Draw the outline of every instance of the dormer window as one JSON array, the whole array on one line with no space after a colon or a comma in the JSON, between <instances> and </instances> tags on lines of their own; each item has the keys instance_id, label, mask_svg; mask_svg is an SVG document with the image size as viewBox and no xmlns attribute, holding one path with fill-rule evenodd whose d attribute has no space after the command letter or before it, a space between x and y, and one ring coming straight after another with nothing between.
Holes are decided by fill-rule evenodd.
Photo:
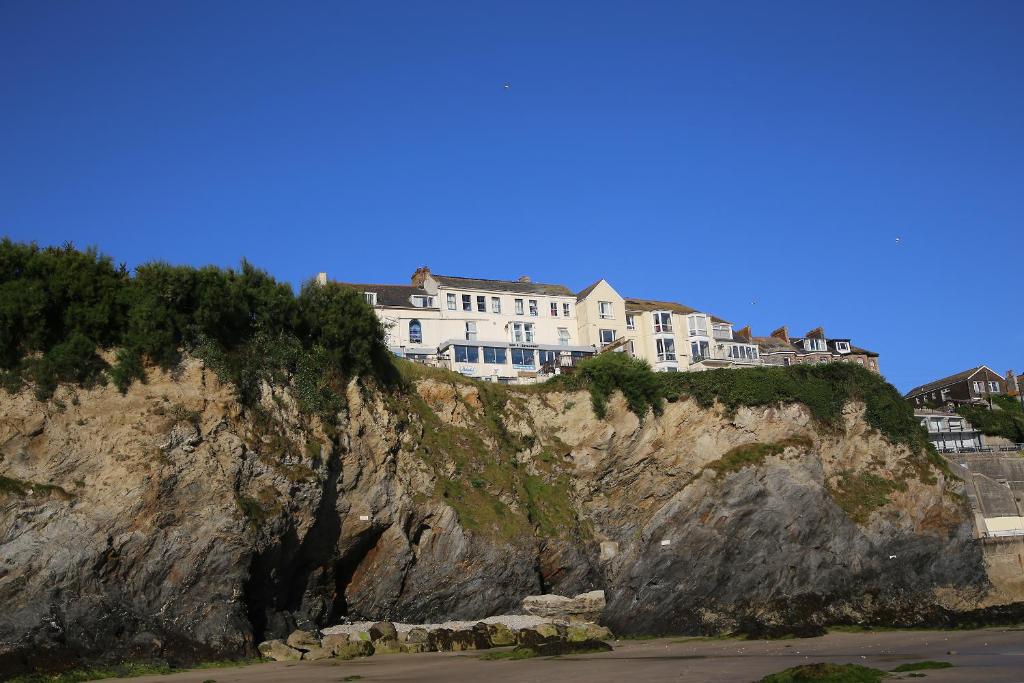
<instances>
[{"instance_id":1,"label":"dormer window","mask_svg":"<svg viewBox=\"0 0 1024 683\"><path fill-rule=\"evenodd\" d=\"M434 297L425 295L413 295L411 298L411 303L413 307L423 308L433 307L434 303Z\"/></svg>"},{"instance_id":2,"label":"dormer window","mask_svg":"<svg viewBox=\"0 0 1024 683\"><path fill-rule=\"evenodd\" d=\"M826 351L826 341L822 339L810 338L803 340L803 345L806 351Z\"/></svg>"},{"instance_id":3,"label":"dormer window","mask_svg":"<svg viewBox=\"0 0 1024 683\"><path fill-rule=\"evenodd\" d=\"M365 300L368 305L373 306L377 306L377 294L374 292L364 292L363 295Z\"/></svg>"},{"instance_id":4,"label":"dormer window","mask_svg":"<svg viewBox=\"0 0 1024 683\"><path fill-rule=\"evenodd\" d=\"M835 344L837 352L842 353L848 353L851 351L849 342L843 341L836 341Z\"/></svg>"}]
</instances>

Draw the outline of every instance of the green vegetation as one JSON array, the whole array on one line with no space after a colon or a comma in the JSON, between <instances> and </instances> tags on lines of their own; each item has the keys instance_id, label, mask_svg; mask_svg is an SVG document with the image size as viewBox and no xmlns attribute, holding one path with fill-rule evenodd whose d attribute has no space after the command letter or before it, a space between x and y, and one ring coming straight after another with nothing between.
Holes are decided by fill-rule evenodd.
<instances>
[{"instance_id":1,"label":"green vegetation","mask_svg":"<svg viewBox=\"0 0 1024 683\"><path fill-rule=\"evenodd\" d=\"M4 240L0 244L0 381L10 392L32 384L40 400L49 398L60 381L87 387L111 381L123 392L135 381L144 381L147 362L168 370L177 366L183 350L201 356L223 379L232 382L243 402L253 403L263 382L278 383L293 379L301 408L327 414L340 406L340 388L352 377L372 378L388 386L399 379L386 346L382 325L358 292L342 285L307 283L296 297L290 288L244 261L238 270L211 267L197 268L154 262L137 267L134 274L93 249L81 251L70 245L46 248ZM98 352L114 350L112 365Z\"/></svg>"},{"instance_id":2,"label":"green vegetation","mask_svg":"<svg viewBox=\"0 0 1024 683\"><path fill-rule=\"evenodd\" d=\"M897 490L906 490L907 484L903 481L886 479L876 474L869 472L854 473L844 472L835 486L830 486L829 491L836 503L855 522L864 524L873 511L887 504L889 500L889 494Z\"/></svg>"},{"instance_id":3,"label":"green vegetation","mask_svg":"<svg viewBox=\"0 0 1024 683\"><path fill-rule=\"evenodd\" d=\"M1015 443L1024 443L1024 407L1016 398L1004 396L992 396L993 409L977 406L962 406L957 409L958 413L965 418L977 429L988 436L996 436L1005 438Z\"/></svg>"},{"instance_id":4,"label":"green vegetation","mask_svg":"<svg viewBox=\"0 0 1024 683\"><path fill-rule=\"evenodd\" d=\"M886 672L872 668L854 664L840 664L816 663L793 667L780 672L762 678L760 683L880 683L886 676Z\"/></svg>"},{"instance_id":5,"label":"green vegetation","mask_svg":"<svg viewBox=\"0 0 1024 683\"><path fill-rule=\"evenodd\" d=\"M65 500L69 500L75 496L61 487L53 484L43 484L20 480L4 476L0 476L0 497L7 495L11 495L19 497L25 497L29 495L55 495Z\"/></svg>"},{"instance_id":6,"label":"green vegetation","mask_svg":"<svg viewBox=\"0 0 1024 683\"><path fill-rule=\"evenodd\" d=\"M904 672L939 669L952 668L953 664L949 662L930 660L915 662L902 664L891 670L894 672Z\"/></svg>"},{"instance_id":7,"label":"green vegetation","mask_svg":"<svg viewBox=\"0 0 1024 683\"><path fill-rule=\"evenodd\" d=\"M557 377L554 382L569 389L589 389L595 414L601 419L605 416L608 399L615 390L622 391L631 411L643 418L650 408L657 414L661 412L664 393L657 376L646 362L623 353L603 353L582 361L574 374Z\"/></svg>"},{"instance_id":8,"label":"green vegetation","mask_svg":"<svg viewBox=\"0 0 1024 683\"><path fill-rule=\"evenodd\" d=\"M556 640L529 646L518 646L511 650L496 652L489 652L481 656L482 660L518 660L541 657L601 653L611 651L612 647L606 643L597 640L569 641Z\"/></svg>"},{"instance_id":9,"label":"green vegetation","mask_svg":"<svg viewBox=\"0 0 1024 683\"><path fill-rule=\"evenodd\" d=\"M788 447L807 449L814 444L808 436L799 435L771 443L753 443L737 446L726 453L719 459L708 464L706 468L714 471L718 474L728 473L737 471L745 467L760 464L765 458L781 454Z\"/></svg>"},{"instance_id":10,"label":"green vegetation","mask_svg":"<svg viewBox=\"0 0 1024 683\"><path fill-rule=\"evenodd\" d=\"M128 662L116 664L81 668L58 673L39 673L27 674L7 679L8 683L78 683L89 681L117 678L132 678L150 675L164 675L193 670L219 668L229 668L245 666L261 660L220 660L200 663L190 667L181 668L162 664L130 663ZM215 683L211 678L202 683Z\"/></svg>"}]
</instances>

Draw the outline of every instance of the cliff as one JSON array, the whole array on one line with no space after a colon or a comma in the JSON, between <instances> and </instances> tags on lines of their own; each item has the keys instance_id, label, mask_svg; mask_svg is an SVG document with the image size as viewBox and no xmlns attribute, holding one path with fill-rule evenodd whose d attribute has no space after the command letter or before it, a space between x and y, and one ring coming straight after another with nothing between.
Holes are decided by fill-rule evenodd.
<instances>
[{"instance_id":1,"label":"cliff","mask_svg":"<svg viewBox=\"0 0 1024 683\"><path fill-rule=\"evenodd\" d=\"M620 633L690 633L832 623L935 624L958 612L1011 601L1014 597L991 582L958 483L926 459L870 430L860 403L846 404L841 427L823 428L801 404L728 410L682 399L641 421L616 394L599 420L586 393L478 385L443 373L420 373L409 392L383 393L350 384L339 419L328 424L301 414L288 390L267 387L258 406L245 409L201 362L188 359L176 374L155 372L122 395L111 386L85 390L62 386L47 404L27 392L0 396L0 672L91 656L163 657L181 661L250 654L261 639L356 618L420 621L481 617L514 609L527 594L607 591L607 623Z\"/></svg>"}]
</instances>

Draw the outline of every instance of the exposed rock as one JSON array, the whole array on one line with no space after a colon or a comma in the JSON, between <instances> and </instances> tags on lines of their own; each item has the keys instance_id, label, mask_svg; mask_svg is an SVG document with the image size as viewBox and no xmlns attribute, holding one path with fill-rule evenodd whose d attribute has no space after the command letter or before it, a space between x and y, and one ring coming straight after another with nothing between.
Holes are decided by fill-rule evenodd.
<instances>
[{"instance_id":1,"label":"exposed rock","mask_svg":"<svg viewBox=\"0 0 1024 683\"><path fill-rule=\"evenodd\" d=\"M459 651L489 649L491 646L486 626L482 629L478 628L458 630L451 633L450 637L451 651Z\"/></svg>"},{"instance_id":2,"label":"exposed rock","mask_svg":"<svg viewBox=\"0 0 1024 683\"><path fill-rule=\"evenodd\" d=\"M424 642L405 642L401 644L401 652L406 653L419 653L431 651L428 643Z\"/></svg>"},{"instance_id":3,"label":"exposed rock","mask_svg":"<svg viewBox=\"0 0 1024 683\"><path fill-rule=\"evenodd\" d=\"M516 637L512 630L506 625L498 623L493 623L488 625L488 630L489 638L493 647L501 647L516 644Z\"/></svg>"},{"instance_id":4,"label":"exposed rock","mask_svg":"<svg viewBox=\"0 0 1024 683\"><path fill-rule=\"evenodd\" d=\"M340 633L342 634L333 634L325 635L322 640L321 645L324 649L330 650L333 656L337 655L340 649L342 649L348 646L350 640L348 634Z\"/></svg>"},{"instance_id":5,"label":"exposed rock","mask_svg":"<svg viewBox=\"0 0 1024 683\"><path fill-rule=\"evenodd\" d=\"M398 635L397 629L393 623L384 621L386 622L378 622L371 626L369 630L369 633L371 641L376 641L380 639L397 639Z\"/></svg>"},{"instance_id":6,"label":"exposed rock","mask_svg":"<svg viewBox=\"0 0 1024 683\"><path fill-rule=\"evenodd\" d=\"M610 630L606 627L592 623L571 623L568 627L567 639L574 642L592 640L602 640L611 639L613 636Z\"/></svg>"},{"instance_id":7,"label":"exposed rock","mask_svg":"<svg viewBox=\"0 0 1024 683\"><path fill-rule=\"evenodd\" d=\"M410 643L427 643L429 638L429 633L426 628L418 627L414 627L407 632L405 642Z\"/></svg>"},{"instance_id":8,"label":"exposed rock","mask_svg":"<svg viewBox=\"0 0 1024 683\"><path fill-rule=\"evenodd\" d=\"M385 637L374 640L372 642L375 654L389 654L402 652L402 645L397 638L389 638Z\"/></svg>"},{"instance_id":9,"label":"exposed rock","mask_svg":"<svg viewBox=\"0 0 1024 683\"><path fill-rule=\"evenodd\" d=\"M62 487L68 496L0 494L0 675L101 655L113 659L153 653L182 662L253 655L255 644L349 620L440 623L514 611L525 597L547 591L566 596L602 586L609 600L601 620L617 633L696 633L798 624L850 623L904 625L953 623L956 615L1022 599L1024 581L1013 585L987 573L982 545L975 541L970 513L954 494L957 482L869 427L861 404L849 404L840 424L820 430L802 405L739 407L733 414L683 399L640 421L617 394L609 400L606 420L595 419L587 393L526 392L495 406L496 392L435 379L419 381L416 399L381 394L352 382L344 410L331 425L302 414L285 384L264 387L259 411L241 406L200 362L188 358L174 374L157 371L122 395L112 387L85 388L65 411L49 410L28 391L0 395L0 476ZM842 499L844 481L867 473L895 483L877 507ZM712 467L735 447L797 438L779 453L734 470ZM426 637L429 649L453 649L451 631ZM335 647L373 648L366 631ZM587 619L598 603L590 600L568 619ZM525 483L540 498L523 498ZM532 643L552 638L534 631Z\"/></svg>"},{"instance_id":10,"label":"exposed rock","mask_svg":"<svg viewBox=\"0 0 1024 683\"><path fill-rule=\"evenodd\" d=\"M561 630L556 624L542 624L532 628L520 629L516 634L516 640L519 645L530 646L549 641L563 639L567 637L567 631L564 626Z\"/></svg>"},{"instance_id":11,"label":"exposed rock","mask_svg":"<svg viewBox=\"0 0 1024 683\"><path fill-rule=\"evenodd\" d=\"M603 590L596 590L578 595L572 598L551 594L525 597L522 606L524 611L528 614L546 618L575 621L594 622L600 620L605 607L605 595Z\"/></svg>"},{"instance_id":12,"label":"exposed rock","mask_svg":"<svg viewBox=\"0 0 1024 683\"><path fill-rule=\"evenodd\" d=\"M356 639L357 640L350 640L347 644L335 646L332 651L334 656L340 659L350 659L358 657L367 657L375 654L375 648L369 641Z\"/></svg>"},{"instance_id":13,"label":"exposed rock","mask_svg":"<svg viewBox=\"0 0 1024 683\"><path fill-rule=\"evenodd\" d=\"M333 648L319 647L315 647L302 653L301 660L316 660L329 658L334 656Z\"/></svg>"},{"instance_id":14,"label":"exposed rock","mask_svg":"<svg viewBox=\"0 0 1024 683\"><path fill-rule=\"evenodd\" d=\"M283 641L279 639L275 639L270 641L265 641L258 646L258 651L262 657L276 661L297 661L301 658L302 652L289 646Z\"/></svg>"},{"instance_id":15,"label":"exposed rock","mask_svg":"<svg viewBox=\"0 0 1024 683\"><path fill-rule=\"evenodd\" d=\"M318 632L301 630L297 630L288 635L286 642L291 647L303 651L307 651L321 647L321 639Z\"/></svg>"}]
</instances>

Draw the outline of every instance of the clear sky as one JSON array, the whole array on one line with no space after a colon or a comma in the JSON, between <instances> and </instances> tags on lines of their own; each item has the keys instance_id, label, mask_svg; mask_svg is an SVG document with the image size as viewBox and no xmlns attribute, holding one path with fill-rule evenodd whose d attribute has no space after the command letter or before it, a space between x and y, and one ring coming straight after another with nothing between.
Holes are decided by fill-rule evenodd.
<instances>
[{"instance_id":1,"label":"clear sky","mask_svg":"<svg viewBox=\"0 0 1024 683\"><path fill-rule=\"evenodd\" d=\"M142 2L0 1L0 235L47 244L94 245L131 266L156 258L176 263L236 265L242 257L296 285L322 269L338 280L404 282L420 264L442 273L506 279L524 274L578 289L604 276L624 295L674 300L715 313L764 335L783 323L799 334L815 326L881 353L882 372L901 389L977 364L1024 369L1024 2L484 2Z\"/></svg>"}]
</instances>

